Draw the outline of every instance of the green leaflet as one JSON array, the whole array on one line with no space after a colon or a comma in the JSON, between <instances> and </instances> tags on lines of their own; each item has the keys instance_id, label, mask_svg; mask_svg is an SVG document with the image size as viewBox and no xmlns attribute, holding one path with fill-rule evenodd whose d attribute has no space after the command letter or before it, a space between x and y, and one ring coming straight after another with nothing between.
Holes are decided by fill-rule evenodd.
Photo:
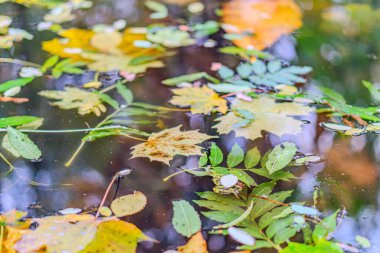
<instances>
[{"instance_id":1,"label":"green leaflet","mask_svg":"<svg viewBox=\"0 0 380 253\"><path fill-rule=\"evenodd\" d=\"M240 223L246 219L249 216L251 211L253 207L253 201L251 201L251 203L247 209L243 214L234 220L230 222L220 225L214 227L214 229L218 229L227 228L238 225Z\"/></svg>"},{"instance_id":2,"label":"green leaflet","mask_svg":"<svg viewBox=\"0 0 380 253\"><path fill-rule=\"evenodd\" d=\"M291 162L295 155L297 151L297 147L292 143L286 142L276 146L269 155L268 157L268 161L266 163L266 167L269 173L270 174L271 174L284 168Z\"/></svg>"},{"instance_id":3,"label":"green leaflet","mask_svg":"<svg viewBox=\"0 0 380 253\"><path fill-rule=\"evenodd\" d=\"M261 158L261 156L260 152L257 147L250 149L246 154L246 155L244 159L244 164L247 169L249 169L255 167L259 162Z\"/></svg>"},{"instance_id":4,"label":"green leaflet","mask_svg":"<svg viewBox=\"0 0 380 253\"><path fill-rule=\"evenodd\" d=\"M132 103L134 98L133 99L133 94L130 89L129 89L126 87L120 82L119 81L116 85L117 90L120 95L122 96L126 103L128 105Z\"/></svg>"},{"instance_id":5,"label":"green leaflet","mask_svg":"<svg viewBox=\"0 0 380 253\"><path fill-rule=\"evenodd\" d=\"M10 80L0 84L0 92L4 92L12 88L19 86L24 86L30 83L34 80L34 77L30 77L28 78L20 78L12 80Z\"/></svg>"},{"instance_id":6,"label":"green leaflet","mask_svg":"<svg viewBox=\"0 0 380 253\"><path fill-rule=\"evenodd\" d=\"M220 148L214 143L213 143L211 147L209 159L212 166L217 166L222 163L223 159L223 154Z\"/></svg>"},{"instance_id":7,"label":"green leaflet","mask_svg":"<svg viewBox=\"0 0 380 253\"><path fill-rule=\"evenodd\" d=\"M307 245L299 243L290 242L287 247L280 252L281 253L328 253L344 253L337 243L327 241L323 240L314 246L310 245Z\"/></svg>"},{"instance_id":8,"label":"green leaflet","mask_svg":"<svg viewBox=\"0 0 380 253\"><path fill-rule=\"evenodd\" d=\"M31 160L36 160L40 158L42 154L38 147L34 144L32 140L30 140L28 136L15 129L11 127L7 127L7 136L8 140L5 140L5 144L4 148L7 148L8 143L12 148L11 149L7 149L12 153L16 153L16 152L22 157ZM4 140L3 143L4 145Z\"/></svg>"},{"instance_id":9,"label":"green leaflet","mask_svg":"<svg viewBox=\"0 0 380 253\"><path fill-rule=\"evenodd\" d=\"M336 221L339 210L336 211L336 212L329 216L325 218L320 222L322 223L317 224L313 232L312 237L313 241L317 243L327 238L329 234L335 231L336 229Z\"/></svg>"},{"instance_id":10,"label":"green leaflet","mask_svg":"<svg viewBox=\"0 0 380 253\"><path fill-rule=\"evenodd\" d=\"M201 227L201 222L198 214L192 206L188 202L184 200L179 200L181 201L173 201L173 209L174 213L173 216L172 223L176 231L181 234L187 237L191 237L196 232L200 231Z\"/></svg>"},{"instance_id":11,"label":"green leaflet","mask_svg":"<svg viewBox=\"0 0 380 253\"><path fill-rule=\"evenodd\" d=\"M162 82L164 84L170 86L174 86L181 83L186 82L193 82L198 80L204 78L214 83L219 83L219 80L211 76L205 72L198 72L196 73L188 74L172 78L167 79Z\"/></svg>"},{"instance_id":12,"label":"green leaflet","mask_svg":"<svg viewBox=\"0 0 380 253\"><path fill-rule=\"evenodd\" d=\"M0 119L0 128L6 128L10 126L12 127L21 126L25 124L28 124L40 119L42 118L40 118L32 116L11 116L13 117L1 118Z\"/></svg>"},{"instance_id":13,"label":"green leaflet","mask_svg":"<svg viewBox=\"0 0 380 253\"><path fill-rule=\"evenodd\" d=\"M229 168L232 168L236 166L241 163L244 159L244 152L242 148L237 144L235 143L230 152L228 155L227 160L227 164Z\"/></svg>"}]
</instances>

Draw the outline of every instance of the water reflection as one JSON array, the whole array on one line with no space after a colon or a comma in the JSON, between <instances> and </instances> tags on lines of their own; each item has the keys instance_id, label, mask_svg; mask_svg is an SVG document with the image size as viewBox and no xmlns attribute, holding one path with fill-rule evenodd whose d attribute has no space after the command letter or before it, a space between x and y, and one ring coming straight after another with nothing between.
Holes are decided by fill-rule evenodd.
<instances>
[{"instance_id":1,"label":"water reflection","mask_svg":"<svg viewBox=\"0 0 380 253\"><path fill-rule=\"evenodd\" d=\"M122 180L119 195L136 190L144 192L148 198L148 208L128 219L142 228L147 235L158 240L161 244L143 243L140 247L140 252L159 252L185 243L185 239L177 234L171 226L171 201L179 198L192 199L197 198L193 192L212 189L209 180L197 179L183 173L166 183L161 180L177 170L177 166L195 167L196 159L177 157L169 168L155 162L150 163L147 159L130 159L130 147L137 143L117 137L88 144L80 155L80 159L69 169L63 165L80 142L81 133L60 135L32 135L45 154L41 162L31 163L14 160L17 172L0 179L0 210L20 209L27 210L31 203L41 203L43 208L29 208L30 215L43 215L67 207L87 207L98 205L111 177L122 168L134 168L133 173ZM373 253L380 252L380 196L379 183L380 138L372 134L358 137L343 137L338 134L324 130L317 124L326 118L322 115L310 115L301 133L297 135L286 135L281 138L268 135L253 143L242 138L235 139L234 134L222 136L219 144L227 151L235 142L247 149L256 144L263 152L284 141L295 142L302 153L316 154L326 158L325 162L294 170L300 177L298 182L282 184L281 188L298 189L293 201L312 201L313 193L316 188L321 189L323 193L319 199L319 206L326 214L337 208L346 207L349 215L342 223L336 234L337 239L350 243L357 233L370 239L374 245L368 252ZM314 84L332 86L346 96L350 102L360 105L370 103L370 95L360 84L362 78L380 82L379 45L379 32L376 20L366 20L369 24L354 26L357 16L350 16L345 8L329 1L301 0L301 5L305 11L304 26L294 37L284 37L271 49L272 53L284 59L313 66L315 70L307 90L318 92ZM165 69L149 71L147 76L134 82L131 86L138 100L165 106L171 95L170 91L159 83L165 78L185 73L208 70L213 62L233 62L230 57L218 54L216 50L192 47L179 50L177 55L168 59ZM47 106L47 100L31 95L42 89L61 89L67 84L82 85L93 78L93 72L80 76L65 75L57 81L46 79L40 83L36 82L22 90L21 96L30 97L32 102L23 105L1 104L1 116L29 114L45 118L44 129L84 128L88 124L93 126L100 119L93 117L78 117L76 113ZM118 19L127 19L128 24L145 24L141 1L125 0L101 1L92 9L79 13L78 19L70 25L85 27L100 23L111 23ZM165 119L162 125L170 127L182 124L184 129L196 129L213 134L212 123L208 117L175 112L170 119ZM10 52L2 52L2 57L14 57L40 63L47 56L39 52L40 42L53 36L47 33L40 33L35 41L24 43ZM16 17L16 24L24 29L35 31L38 15L20 6L10 5L2 11ZM226 252L234 245L223 237L215 235L208 235L208 244L211 252ZM16 77L20 65L0 64L0 79L5 80ZM211 15L217 1L205 1L207 10L206 15ZM109 85L118 78L114 72L103 78ZM369 7L356 7L363 16L373 12ZM31 185L29 179L47 185ZM203 224L210 228L213 223L204 219ZM157 126L147 126L152 131L158 131ZM2 164L1 171L5 171L6 165Z\"/></svg>"}]
</instances>

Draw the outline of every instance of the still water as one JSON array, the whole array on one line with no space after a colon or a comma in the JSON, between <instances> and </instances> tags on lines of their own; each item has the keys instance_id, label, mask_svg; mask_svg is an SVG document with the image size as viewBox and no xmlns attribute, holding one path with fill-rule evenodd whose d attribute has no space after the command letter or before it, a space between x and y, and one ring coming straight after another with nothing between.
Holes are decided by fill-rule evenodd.
<instances>
[{"instance_id":1,"label":"still water","mask_svg":"<svg viewBox=\"0 0 380 253\"><path fill-rule=\"evenodd\" d=\"M14 159L17 170L9 176L0 178L0 212L12 209L29 210L30 215L42 216L67 207L90 207L99 204L111 177L122 168L132 168L134 172L122 180L119 191L120 195L136 190L144 192L149 199L147 208L129 219L148 235L158 240L160 244L144 243L139 246L139 252L160 252L185 243L184 238L178 235L171 226L171 200L197 198L193 192L212 189L209 180L199 180L189 175L182 174L165 183L163 178L176 171L176 166L191 166L197 162L195 158L176 157L169 169L159 163L140 158L130 160L130 147L138 143L118 137L103 139L86 145L73 165L68 169L64 165L80 143L81 133L37 134L31 136L43 152L43 160L35 162ZM325 158L324 162L297 169L298 180L280 185L278 189L294 189L296 193L291 201L305 201L312 203L314 189L320 189L323 193L318 205L327 214L338 208L346 208L348 213L335 235L337 240L352 243L357 233L372 240L373 246L368 252L380 253L380 189L379 185L380 155L380 138L373 134L354 137L348 137L324 130L318 124L325 116L315 114L308 117L309 122L298 135L286 135L281 138L269 135L253 142L240 138L235 139L233 134L223 136L218 143L228 151L236 141L242 147L249 148L256 144L263 151L284 141L295 142L302 153L317 154ZM334 88L346 97L349 103L357 105L367 105L371 103L370 94L361 84L361 79L380 83L380 63L378 58L380 51L380 12L374 13L380 5L377 1L350 1L302 0L298 1L304 12L304 26L292 36L284 36L270 50L274 55L301 65L313 66L314 70L305 88L311 91L315 90L315 85L322 85ZM221 62L234 66L234 60L211 49L191 46L177 50L177 54L166 59L166 66L161 69L149 70L146 76L138 79L130 85L138 101L167 106L171 95L169 89L161 84L161 80L180 74L208 70L213 62ZM21 97L29 97L31 102L19 105L0 103L0 117L16 115L34 115L45 119L43 129L70 129L92 127L100 120L94 116L78 116L75 111L67 111L48 106L48 100L35 94L42 89L61 89L66 85L81 85L93 79L93 73L89 72L80 76L65 75L58 80L40 79L22 90ZM77 20L67 23L68 27L86 28L99 23L109 24L119 19L126 19L129 25L147 25L147 14L140 0L109 0L97 2L94 7L79 14ZM12 51L1 51L1 57L23 59L33 62L42 62L48 56L40 50L41 42L55 37L50 32L36 32L36 26L44 12L35 8L30 9L17 5L10 4L1 6L0 14L12 16L17 27L38 34L33 41L22 42ZM175 112L163 121L167 128L182 124L183 129L197 129L215 135L211 122L208 117ZM234 247L233 242L218 235L212 235L207 238L210 252L230 252ZM0 65L0 81L16 78L21 66L4 63ZM215 19L214 10L221 2L206 0L203 20ZM363 4L355 17L347 16L340 5L348 2ZM118 79L117 73L108 73L101 76L102 82L111 85ZM172 10L179 16L184 15L180 7ZM143 130L158 131L154 124ZM31 186L31 180L39 183ZM2 163L2 172L7 166ZM337 26L330 25L332 19Z\"/></svg>"}]
</instances>

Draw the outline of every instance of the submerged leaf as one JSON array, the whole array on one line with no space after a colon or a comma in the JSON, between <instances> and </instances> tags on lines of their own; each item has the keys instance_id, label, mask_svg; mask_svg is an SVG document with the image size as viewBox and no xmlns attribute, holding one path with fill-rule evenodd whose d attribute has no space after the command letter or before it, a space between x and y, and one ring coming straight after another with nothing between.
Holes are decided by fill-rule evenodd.
<instances>
[{"instance_id":1,"label":"submerged leaf","mask_svg":"<svg viewBox=\"0 0 380 253\"><path fill-rule=\"evenodd\" d=\"M187 237L189 237L201 230L201 222L198 214L193 207L188 202L184 200L179 200L181 201L173 201L173 208L174 212L173 216L172 223L177 232Z\"/></svg>"},{"instance_id":2,"label":"submerged leaf","mask_svg":"<svg viewBox=\"0 0 380 253\"><path fill-rule=\"evenodd\" d=\"M228 108L226 100L219 97L217 93L216 93L211 89L206 86L201 87L187 87L176 89L171 90L175 94L170 101L171 104L184 107L191 106L191 113L195 114L200 113L207 114L215 110L220 112L224 114L226 113Z\"/></svg>"},{"instance_id":3,"label":"submerged leaf","mask_svg":"<svg viewBox=\"0 0 380 253\"><path fill-rule=\"evenodd\" d=\"M133 147L132 158L141 157L147 157L151 160L159 161L163 162L167 164L172 160L175 155L182 155L186 156L195 155L202 155L201 148L198 144L213 137L206 134L200 133L197 130L193 131L180 131L181 125L173 128L167 129L158 133L154 133L150 136L146 142L137 145Z\"/></svg>"}]
</instances>

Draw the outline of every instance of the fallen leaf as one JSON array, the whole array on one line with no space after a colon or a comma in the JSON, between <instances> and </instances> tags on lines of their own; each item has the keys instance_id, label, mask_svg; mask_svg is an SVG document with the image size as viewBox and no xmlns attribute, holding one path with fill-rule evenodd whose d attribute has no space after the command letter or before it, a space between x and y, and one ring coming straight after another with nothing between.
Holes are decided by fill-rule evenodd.
<instances>
[{"instance_id":1,"label":"fallen leaf","mask_svg":"<svg viewBox=\"0 0 380 253\"><path fill-rule=\"evenodd\" d=\"M203 237L201 232L197 232L199 233L194 234L187 243L186 245L178 247L178 249L177 250L181 253L208 253L207 246L207 244Z\"/></svg>"},{"instance_id":2,"label":"fallen leaf","mask_svg":"<svg viewBox=\"0 0 380 253\"><path fill-rule=\"evenodd\" d=\"M216 119L219 123L214 126L220 134L227 134L232 131L235 131L237 137L244 137L253 140L262 137L262 131L266 131L281 136L285 134L297 134L302 130L301 126L305 123L301 121L293 118L290 116L305 116L312 112L312 108L302 105L290 102L280 103L276 103L275 99L264 96L261 97L250 102L235 99L232 104L232 111ZM241 115L234 110L245 111L253 115L254 119L248 121ZM241 126L239 124L244 121L245 124Z\"/></svg>"},{"instance_id":3,"label":"fallen leaf","mask_svg":"<svg viewBox=\"0 0 380 253\"><path fill-rule=\"evenodd\" d=\"M201 87L188 87L171 90L175 95L169 102L174 105L186 107L191 106L191 113L195 114L200 113L207 114L215 110L220 112L224 114L226 113L228 108L226 100L219 97L217 93L216 93L211 89L206 86Z\"/></svg>"},{"instance_id":4,"label":"fallen leaf","mask_svg":"<svg viewBox=\"0 0 380 253\"><path fill-rule=\"evenodd\" d=\"M0 102L7 102L22 103L29 102L29 99L27 98L22 98L6 97L0 97Z\"/></svg>"},{"instance_id":5,"label":"fallen leaf","mask_svg":"<svg viewBox=\"0 0 380 253\"><path fill-rule=\"evenodd\" d=\"M201 221L199 215L194 208L190 203L184 200L181 200L177 201L173 201L173 210L174 214L173 215L172 222L173 226L177 232L184 236L189 237L201 230Z\"/></svg>"},{"instance_id":6,"label":"fallen leaf","mask_svg":"<svg viewBox=\"0 0 380 253\"><path fill-rule=\"evenodd\" d=\"M154 133L150 136L146 142L137 145L133 147L132 158L141 157L148 157L152 161L160 161L168 165L175 155L182 155L186 156L195 155L201 155L201 147L197 145L213 137L206 134L200 133L196 130L182 132L180 129L181 125L176 127L164 130L158 133Z\"/></svg>"},{"instance_id":7,"label":"fallen leaf","mask_svg":"<svg viewBox=\"0 0 380 253\"><path fill-rule=\"evenodd\" d=\"M131 194L119 197L111 202L111 209L117 218L118 217L122 217L132 215L137 213L143 210L147 204L147 200L146 196L142 193L138 191L136 191L132 194Z\"/></svg>"},{"instance_id":8,"label":"fallen leaf","mask_svg":"<svg viewBox=\"0 0 380 253\"><path fill-rule=\"evenodd\" d=\"M234 39L233 42L237 45L244 48L254 47L258 50L262 50L272 45L282 36L291 33L302 26L302 14L300 9L296 3L292 0L233 0L235 1L230 1L223 5L223 9L222 22L226 24L225 29L229 34L236 34L253 33L241 38Z\"/></svg>"},{"instance_id":9,"label":"fallen leaf","mask_svg":"<svg viewBox=\"0 0 380 253\"><path fill-rule=\"evenodd\" d=\"M108 220L100 223L95 236L91 243L90 243L82 250L78 252L83 253L92 253L96 252L109 253L121 252L126 253L135 253L137 246L138 242L143 241L153 241L152 239L143 234L143 232L134 225L134 224L118 220Z\"/></svg>"},{"instance_id":10,"label":"fallen leaf","mask_svg":"<svg viewBox=\"0 0 380 253\"><path fill-rule=\"evenodd\" d=\"M30 231L22 229L18 229L8 226L5 229L5 237L2 243L2 247L3 247L1 252L4 253L16 253L17 251L13 248L16 242L18 241L25 235ZM1 249L1 244L0 247Z\"/></svg>"},{"instance_id":11,"label":"fallen leaf","mask_svg":"<svg viewBox=\"0 0 380 253\"><path fill-rule=\"evenodd\" d=\"M136 29L126 29L123 33L115 31L111 32L101 32L97 33L93 31L75 28L60 31L59 35L63 37L62 39L55 39L43 42L43 50L58 56L88 63L88 68L95 71L105 72L113 70L126 71L130 73L138 73L145 72L147 68L158 68L163 66L163 62L156 60L164 51L153 48L143 48L134 46L136 41L142 41L146 40L146 32L135 32ZM134 58L142 56L152 56L152 60L134 65L130 64Z\"/></svg>"},{"instance_id":12,"label":"fallen leaf","mask_svg":"<svg viewBox=\"0 0 380 253\"><path fill-rule=\"evenodd\" d=\"M72 109L78 109L78 113L81 115L92 113L99 117L102 113L106 112L106 108L103 104L100 98L97 94L79 89L74 87L66 87L64 91L51 90L47 90L39 92L39 95L52 99L59 101L53 102L52 101L51 105L60 107L59 108L67 110Z\"/></svg>"},{"instance_id":13,"label":"fallen leaf","mask_svg":"<svg viewBox=\"0 0 380 253\"><path fill-rule=\"evenodd\" d=\"M84 215L70 214L72 215L58 216L51 216L35 219L32 221L38 223L38 227L34 230L32 230L26 234L15 244L14 248L19 252L33 252L46 249L46 253L62 252L73 253L82 250L86 245L92 241L95 235L97 226L94 215Z\"/></svg>"}]
</instances>

